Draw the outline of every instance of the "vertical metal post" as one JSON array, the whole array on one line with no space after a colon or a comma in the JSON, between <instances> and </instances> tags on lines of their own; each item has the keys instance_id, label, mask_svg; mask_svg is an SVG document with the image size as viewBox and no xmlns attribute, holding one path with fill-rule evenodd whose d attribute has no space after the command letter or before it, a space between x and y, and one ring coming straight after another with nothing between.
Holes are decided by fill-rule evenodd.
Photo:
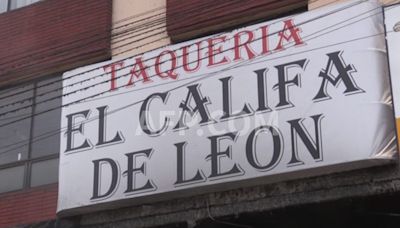
<instances>
[{"instance_id":1,"label":"vertical metal post","mask_svg":"<svg viewBox=\"0 0 400 228\"><path fill-rule=\"evenodd\" d=\"M8 1L7 4L7 11L10 11L11 9L11 0L6 0Z\"/></svg>"},{"instance_id":2,"label":"vertical metal post","mask_svg":"<svg viewBox=\"0 0 400 228\"><path fill-rule=\"evenodd\" d=\"M26 167L24 181L24 188L29 188L31 184L31 172L32 164L30 160L31 160L32 156L33 139L34 123L34 116L36 108L36 103L37 87L37 83L39 82L34 82L33 85L33 92L32 97L33 95L32 104L31 115L30 130L28 150Z\"/></svg>"}]
</instances>

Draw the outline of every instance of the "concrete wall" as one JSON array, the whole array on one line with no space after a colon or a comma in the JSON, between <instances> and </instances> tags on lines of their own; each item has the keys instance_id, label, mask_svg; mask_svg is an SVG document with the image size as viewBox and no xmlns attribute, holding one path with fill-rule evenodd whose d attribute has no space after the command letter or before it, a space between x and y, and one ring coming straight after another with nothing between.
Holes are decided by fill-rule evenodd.
<instances>
[{"instance_id":1,"label":"concrete wall","mask_svg":"<svg viewBox=\"0 0 400 228\"><path fill-rule=\"evenodd\" d=\"M150 0L146 1L140 0L113 0L113 28L112 35L113 33L112 46L111 44L113 58L127 57L139 54L151 50L170 44L170 40L166 31L166 0Z\"/></svg>"},{"instance_id":2,"label":"concrete wall","mask_svg":"<svg viewBox=\"0 0 400 228\"><path fill-rule=\"evenodd\" d=\"M367 197L392 194L400 191L400 170L398 164L381 167L353 171L285 182L213 193L144 205L84 215L79 220L79 226L85 228L133 227L138 228L157 227L162 225L186 222L189 226L187 227L192 227L200 221L206 219L220 218L226 216L265 211L270 211L277 209L314 203L328 202L347 199L355 199L363 197ZM364 200L368 201L368 197Z\"/></svg>"}]
</instances>

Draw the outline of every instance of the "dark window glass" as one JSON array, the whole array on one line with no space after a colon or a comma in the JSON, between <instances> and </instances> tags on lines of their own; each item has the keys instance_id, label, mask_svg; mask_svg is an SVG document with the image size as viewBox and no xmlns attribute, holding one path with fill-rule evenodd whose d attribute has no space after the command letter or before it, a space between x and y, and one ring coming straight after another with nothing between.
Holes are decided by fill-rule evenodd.
<instances>
[{"instance_id":1,"label":"dark window glass","mask_svg":"<svg viewBox=\"0 0 400 228\"><path fill-rule=\"evenodd\" d=\"M60 137L59 128L60 130L62 83L60 81L61 76L53 76L48 79L35 82L22 86L0 90L0 193L19 189L44 185L57 182L58 178L58 164Z\"/></svg>"},{"instance_id":2,"label":"dark window glass","mask_svg":"<svg viewBox=\"0 0 400 228\"><path fill-rule=\"evenodd\" d=\"M25 166L17 166L15 167L8 168L1 170L0 171L0 192L4 192L22 189L23 187Z\"/></svg>"},{"instance_id":3,"label":"dark window glass","mask_svg":"<svg viewBox=\"0 0 400 228\"><path fill-rule=\"evenodd\" d=\"M33 117L33 137L34 139L32 142L32 157L35 158L52 154L58 154L59 150L60 138L59 134L56 133L60 127L61 109L57 107L61 106L61 99L62 89L58 89L62 87L62 82L56 77L38 83L37 93L36 100L35 113L44 113ZM51 109L55 109L56 110L47 111ZM40 138L42 140L35 140Z\"/></svg>"},{"instance_id":4,"label":"dark window glass","mask_svg":"<svg viewBox=\"0 0 400 228\"><path fill-rule=\"evenodd\" d=\"M32 164L31 173L31 187L39 186L57 182L58 178L58 166L59 160L57 159L53 159L51 160L47 160L39 162L36 162Z\"/></svg>"},{"instance_id":5,"label":"dark window glass","mask_svg":"<svg viewBox=\"0 0 400 228\"><path fill-rule=\"evenodd\" d=\"M27 159L28 155L30 132L31 119L30 117L32 113L32 106L33 86L25 86L27 87L15 88L0 92L0 127L0 165ZM30 118L19 120L26 117ZM12 123L17 120L19 121ZM15 103L20 102L22 103Z\"/></svg>"}]
</instances>

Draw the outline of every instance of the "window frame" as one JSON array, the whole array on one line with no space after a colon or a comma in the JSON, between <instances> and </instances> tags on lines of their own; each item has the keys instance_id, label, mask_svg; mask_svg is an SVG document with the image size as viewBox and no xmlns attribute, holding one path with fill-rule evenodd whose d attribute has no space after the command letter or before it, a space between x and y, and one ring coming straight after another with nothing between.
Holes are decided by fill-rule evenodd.
<instances>
[{"instance_id":1,"label":"window frame","mask_svg":"<svg viewBox=\"0 0 400 228\"><path fill-rule=\"evenodd\" d=\"M22 188L12 190L8 191L0 192L0 195L12 192L24 190L44 186L48 184L39 185L31 188L32 164L55 159L59 159L59 150L55 153L47 155L36 157L32 156L33 152L34 128L35 123L34 118L35 110L36 112L37 92L39 83L49 79L53 79L57 77L61 77L61 73L57 74L53 74L45 77L41 77L35 80L24 83L3 87L0 87L0 91L6 89L10 89L18 87L22 87L26 85L33 84L33 92L32 97L33 95L32 109L30 115L31 120L29 124L29 137L27 158L23 160L10 162L5 164L0 165L0 172L6 169L20 166L24 166L24 172ZM58 183L58 177L56 182L50 184L54 184ZM59 121L61 124L61 115Z\"/></svg>"}]
</instances>

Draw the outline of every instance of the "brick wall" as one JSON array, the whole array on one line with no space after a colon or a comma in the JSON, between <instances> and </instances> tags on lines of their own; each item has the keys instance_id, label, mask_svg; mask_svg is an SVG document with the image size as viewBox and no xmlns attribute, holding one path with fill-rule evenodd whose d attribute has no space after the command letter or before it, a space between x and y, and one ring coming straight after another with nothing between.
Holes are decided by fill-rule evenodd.
<instances>
[{"instance_id":1,"label":"brick wall","mask_svg":"<svg viewBox=\"0 0 400 228\"><path fill-rule=\"evenodd\" d=\"M35 4L6 13L0 15L0 87L11 84L21 83L22 80L28 80L57 72L63 72L65 70L110 58L110 36L112 9L112 1L108 0L45 0Z\"/></svg>"},{"instance_id":2,"label":"brick wall","mask_svg":"<svg viewBox=\"0 0 400 228\"><path fill-rule=\"evenodd\" d=\"M225 29L228 29L233 27L262 19L265 20L301 7L306 7L308 2L307 0L242 0L221 1L209 0L167 0L167 28L168 34L174 42L191 39L195 37L204 35Z\"/></svg>"},{"instance_id":3,"label":"brick wall","mask_svg":"<svg viewBox=\"0 0 400 228\"><path fill-rule=\"evenodd\" d=\"M53 184L51 185L43 186L22 191L12 192L8 193L0 194L0 228L7 227L23 224L26 224L38 222L46 220L51 220L56 218L56 212L58 189L58 184Z\"/></svg>"},{"instance_id":4,"label":"brick wall","mask_svg":"<svg viewBox=\"0 0 400 228\"><path fill-rule=\"evenodd\" d=\"M112 1L108 0L46 0L6 13L0 14L0 88L24 82L58 72L100 61L111 57L110 44ZM28 224L48 220L54 220L56 216L57 195L58 189L57 184L0 194L0 228L24 224Z\"/></svg>"}]
</instances>

